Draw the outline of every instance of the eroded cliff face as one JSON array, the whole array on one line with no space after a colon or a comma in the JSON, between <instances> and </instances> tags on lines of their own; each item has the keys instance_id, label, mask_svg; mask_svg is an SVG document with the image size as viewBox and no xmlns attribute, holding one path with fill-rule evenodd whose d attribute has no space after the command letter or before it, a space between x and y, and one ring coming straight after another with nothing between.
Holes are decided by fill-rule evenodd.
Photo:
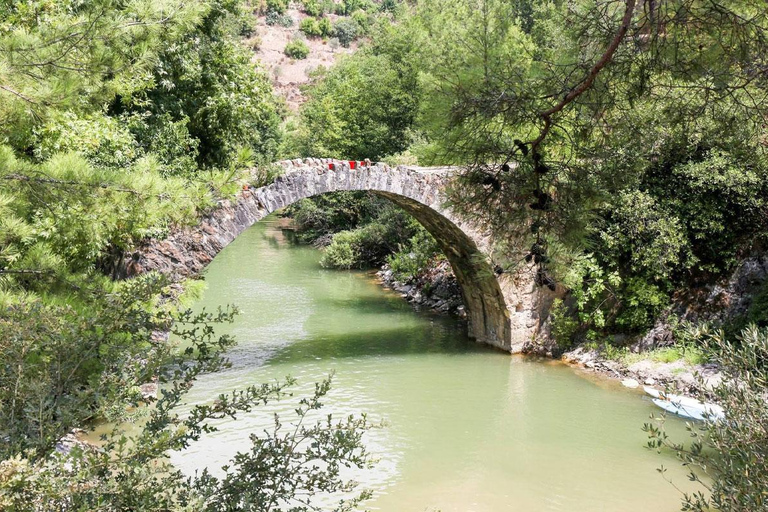
<instances>
[{"instance_id":1,"label":"eroded cliff face","mask_svg":"<svg viewBox=\"0 0 768 512\"><path fill-rule=\"evenodd\" d=\"M673 298L673 305L657 319L656 323L647 333L632 344L632 350L638 352L671 345L675 342L672 325L683 321L695 323L706 322L717 326L743 318L748 312L755 296L765 284L768 279L768 258L764 255L754 255L743 260L728 278L724 278L698 288L678 291Z\"/></svg>"}]
</instances>

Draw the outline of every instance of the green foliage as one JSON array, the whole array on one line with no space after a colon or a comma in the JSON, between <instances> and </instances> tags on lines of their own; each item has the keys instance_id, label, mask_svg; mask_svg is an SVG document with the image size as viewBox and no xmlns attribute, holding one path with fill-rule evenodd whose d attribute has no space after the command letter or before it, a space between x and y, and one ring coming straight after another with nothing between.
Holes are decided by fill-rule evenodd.
<instances>
[{"instance_id":1,"label":"green foliage","mask_svg":"<svg viewBox=\"0 0 768 512\"><path fill-rule=\"evenodd\" d=\"M267 13L274 12L272 13L283 14L286 12L288 5L288 0L266 0L265 5Z\"/></svg>"},{"instance_id":2,"label":"green foliage","mask_svg":"<svg viewBox=\"0 0 768 512\"><path fill-rule=\"evenodd\" d=\"M409 282L415 279L436 263L439 258L444 257L435 239L413 219L412 228L416 233L404 244L400 244L397 251L387 256L386 261L393 273L394 279L401 282Z\"/></svg>"},{"instance_id":3,"label":"green foliage","mask_svg":"<svg viewBox=\"0 0 768 512\"><path fill-rule=\"evenodd\" d=\"M169 42L160 54L154 73L155 87L128 98L117 98L112 107L113 112L152 113L143 119L151 126L168 116L175 123L186 122L186 128L192 138L197 140L197 165L208 168L229 168L236 162L238 152L243 148L250 149L258 160L271 160L279 142L279 118L268 75L250 63L251 53L239 42L239 34L249 18L238 2L215 0L201 23L178 40ZM152 130L136 130L135 135L152 135ZM152 145L152 139L138 139L144 147Z\"/></svg>"},{"instance_id":4,"label":"green foliage","mask_svg":"<svg viewBox=\"0 0 768 512\"><path fill-rule=\"evenodd\" d=\"M575 310L580 323L586 330L587 338L596 339L611 332L638 333L651 327L656 318L669 304L669 293L664 289L640 277L632 275L623 278L618 270L610 270L600 263L593 254L576 257L568 266L562 277L564 285L568 287L575 302ZM561 310L560 317L566 313Z\"/></svg>"},{"instance_id":5,"label":"green foliage","mask_svg":"<svg viewBox=\"0 0 768 512\"><path fill-rule=\"evenodd\" d=\"M75 114L97 111L116 95L129 95L152 85L152 70L156 54L164 40L173 39L200 21L206 6L197 2L167 1L152 3L141 0L132 0L116 3L106 0L77 3L27 0L15 2L0 9L0 140L22 151L29 149L34 128L54 110L62 113L70 111Z\"/></svg>"},{"instance_id":6,"label":"green foliage","mask_svg":"<svg viewBox=\"0 0 768 512\"><path fill-rule=\"evenodd\" d=\"M395 249L394 242L403 235L397 228L385 222L376 221L364 225L354 230L340 232L333 235L330 245L325 249L320 262L323 267L344 269L357 268L366 268L372 266L380 266L388 255Z\"/></svg>"},{"instance_id":7,"label":"green foliage","mask_svg":"<svg viewBox=\"0 0 768 512\"><path fill-rule=\"evenodd\" d=\"M209 191L199 184L191 184L179 179L161 179L156 165L151 158L142 158L129 168L117 169L95 168L82 157L73 153L58 153L43 163L34 164L19 160L7 146L0 146L0 178L4 181L0 193L0 211L2 215L0 235L0 290L36 290L40 292L69 286L68 280L82 273L88 274L98 269L112 271L111 265L119 263L122 251L129 248L145 237L162 235L171 223L184 224L194 220L197 209L207 206L212 199Z\"/></svg>"},{"instance_id":8,"label":"green foliage","mask_svg":"<svg viewBox=\"0 0 768 512\"><path fill-rule=\"evenodd\" d=\"M385 156L401 152L407 147L411 128L415 120L419 101L418 70L409 57L413 49L407 35L392 29L382 29L381 39L372 46L359 51L352 56L341 60L322 77L308 92L308 99L301 111L301 122L296 143L301 154L326 157L378 160Z\"/></svg>"},{"instance_id":9,"label":"green foliage","mask_svg":"<svg viewBox=\"0 0 768 512\"><path fill-rule=\"evenodd\" d=\"M620 291L620 310L616 317L615 323L621 332L641 332L651 327L657 317L669 304L669 295L659 287L638 277L632 277L625 280Z\"/></svg>"},{"instance_id":10,"label":"green foliage","mask_svg":"<svg viewBox=\"0 0 768 512\"><path fill-rule=\"evenodd\" d=\"M136 141L126 126L117 119L98 114L82 116L78 116L72 112L54 113L45 124L34 128L35 161L44 161L60 153L78 152L93 166L118 169L132 165L142 153Z\"/></svg>"},{"instance_id":11,"label":"green foliage","mask_svg":"<svg viewBox=\"0 0 768 512\"><path fill-rule=\"evenodd\" d=\"M332 24L329 18L324 17L318 20L318 26L320 31L320 35L325 38L331 36L333 29Z\"/></svg>"},{"instance_id":12,"label":"green foliage","mask_svg":"<svg viewBox=\"0 0 768 512\"><path fill-rule=\"evenodd\" d=\"M358 36L364 36L368 34L374 23L375 19L372 15L362 9L358 9L352 13L351 18L353 20L357 23L359 31Z\"/></svg>"},{"instance_id":13,"label":"green foliage","mask_svg":"<svg viewBox=\"0 0 768 512\"><path fill-rule=\"evenodd\" d=\"M762 328L768 327L768 282L765 282L754 295L751 303L746 315L746 321Z\"/></svg>"},{"instance_id":14,"label":"green foliage","mask_svg":"<svg viewBox=\"0 0 768 512\"><path fill-rule=\"evenodd\" d=\"M387 203L383 200L369 193L363 192L336 192L298 201L286 209L286 215L292 217L298 233L298 238L301 243L312 243L321 238L341 231L350 230L373 219L376 215Z\"/></svg>"},{"instance_id":15,"label":"green foliage","mask_svg":"<svg viewBox=\"0 0 768 512\"><path fill-rule=\"evenodd\" d=\"M653 279L662 281L690 266L693 259L689 241L684 228L675 216L668 210L660 207L653 197L638 190L621 193L604 213L605 227L596 234L599 239L600 257L606 264L613 265L634 275L648 276Z\"/></svg>"},{"instance_id":16,"label":"green foliage","mask_svg":"<svg viewBox=\"0 0 768 512\"><path fill-rule=\"evenodd\" d=\"M696 137L706 136L705 141L671 141L671 148L665 147L662 153L663 164L650 167L644 179L646 185L673 216L684 227L697 267L703 271L719 273L734 266L738 253L760 245L766 237L764 215L768 193L768 172L760 150L751 149L751 135L740 129L725 140L711 131L715 126L707 126ZM742 140L730 139L735 135Z\"/></svg>"},{"instance_id":17,"label":"green foliage","mask_svg":"<svg viewBox=\"0 0 768 512\"><path fill-rule=\"evenodd\" d=\"M277 25L286 28L293 26L293 19L290 15L286 14L280 14L274 11L269 11L266 16L265 19L266 24L270 26Z\"/></svg>"},{"instance_id":18,"label":"green foliage","mask_svg":"<svg viewBox=\"0 0 768 512\"><path fill-rule=\"evenodd\" d=\"M360 28L358 24L355 20L348 18L341 18L333 25L333 35L338 39L342 46L347 47L360 35Z\"/></svg>"},{"instance_id":19,"label":"green foliage","mask_svg":"<svg viewBox=\"0 0 768 512\"><path fill-rule=\"evenodd\" d=\"M251 435L252 449L237 454L220 478L212 476L207 470L188 479L168 461L168 453L186 448L204 434L217 430L215 423L226 417L233 421L239 415L288 396L286 389L294 381L252 386L218 397L213 404L198 404L182 417L176 411L198 376L228 366L222 352L233 345L232 337L215 335L214 324L232 319L232 312L193 315L189 310L173 313L151 307L163 282L149 275L123 284L117 293L99 295L100 303L91 303L87 313L29 303L18 304L0 316L3 351L12 365L4 365L0 377L0 433L5 441L0 448L0 507L4 510L222 510L252 510L254 504L263 511L276 502L290 501L296 511L313 511L313 494L353 490L355 484L340 476L348 468L364 468L372 463L362 445L362 436L370 426L365 417L350 416L337 422L330 414L316 422L312 421L330 388L330 378L316 385L314 394L299 401L292 420L276 416L273 430ZM54 445L63 435L93 417L135 419L142 416L144 428L130 436L117 426L105 436L99 449L77 446L64 455L54 452ZM156 376L164 389L158 400L143 398L137 385ZM173 344L154 342L153 332L171 325L183 349L177 352ZM370 494L365 491L339 504L335 510L349 510ZM127 409L142 406L133 414Z\"/></svg>"},{"instance_id":20,"label":"green foliage","mask_svg":"<svg viewBox=\"0 0 768 512\"><path fill-rule=\"evenodd\" d=\"M320 1L316 0L302 0L302 10L310 16L315 17L319 17L323 15L324 11L323 5Z\"/></svg>"},{"instance_id":21,"label":"green foliage","mask_svg":"<svg viewBox=\"0 0 768 512\"><path fill-rule=\"evenodd\" d=\"M300 29L303 33L309 37L318 37L323 35L323 31L318 20L311 16L303 19L300 23Z\"/></svg>"},{"instance_id":22,"label":"green foliage","mask_svg":"<svg viewBox=\"0 0 768 512\"><path fill-rule=\"evenodd\" d=\"M309 54L310 50L307 44L303 40L299 39L293 39L287 43L284 49L284 54L292 58L301 60L306 58Z\"/></svg>"},{"instance_id":23,"label":"green foliage","mask_svg":"<svg viewBox=\"0 0 768 512\"><path fill-rule=\"evenodd\" d=\"M321 265L327 268L339 268L343 269L376 267L384 263L387 257L399 247L401 241L410 237L415 229L414 223L403 213L391 206L378 214L376 218L352 230L339 232L333 235L330 245L326 248L320 261Z\"/></svg>"},{"instance_id":24,"label":"green foliage","mask_svg":"<svg viewBox=\"0 0 768 512\"><path fill-rule=\"evenodd\" d=\"M579 328L579 323L577 319L569 313L564 303L561 299L556 299L553 304L550 312L551 328L551 334L557 345L561 350L565 350L571 347L574 341L574 336Z\"/></svg>"},{"instance_id":25,"label":"green foliage","mask_svg":"<svg viewBox=\"0 0 768 512\"><path fill-rule=\"evenodd\" d=\"M690 480L702 484L702 491L684 495L682 510L700 512L711 510L730 511L748 511L766 509L768 498L764 490L768 487L768 473L762 470L768 457L768 445L764 440L768 419L768 409L764 406L768 387L768 332L753 325L743 330L737 338L730 338L721 332L710 333L704 337L706 351L714 354L724 373L724 380L710 391L700 382L700 399L710 402L711 397L703 395L710 393L725 410L726 420L695 423L686 425L690 436L688 443L674 442L664 430L664 416L643 426L649 437L649 447L659 450L663 448L673 450L684 465L690 469Z\"/></svg>"},{"instance_id":26,"label":"green foliage","mask_svg":"<svg viewBox=\"0 0 768 512\"><path fill-rule=\"evenodd\" d=\"M398 207L386 200L369 193L353 192L337 192L299 201L287 209L286 214L293 218L297 233L297 240L302 243L314 243L318 245L327 245L321 263L328 268L364 268L381 265L389 255L396 251L423 252L435 256L434 241L417 222L408 216Z\"/></svg>"},{"instance_id":27,"label":"green foliage","mask_svg":"<svg viewBox=\"0 0 768 512\"><path fill-rule=\"evenodd\" d=\"M361 264L363 247L371 241L372 236L377 235L371 230L356 230L354 231L343 231L334 235L331 244L325 249L320 262L322 266L327 268L350 269Z\"/></svg>"},{"instance_id":28,"label":"green foliage","mask_svg":"<svg viewBox=\"0 0 768 512\"><path fill-rule=\"evenodd\" d=\"M379 6L379 10L382 12L393 12L397 9L398 3L397 5L397 0L382 0Z\"/></svg>"},{"instance_id":29,"label":"green foliage","mask_svg":"<svg viewBox=\"0 0 768 512\"><path fill-rule=\"evenodd\" d=\"M168 112L157 117L145 112L132 115L126 115L122 117L127 123L127 127L135 137L137 144L142 144L144 152L152 155L161 165L161 173L165 176L176 176L194 178L198 170L199 147L200 141L192 136L189 132L189 118L184 117L175 122Z\"/></svg>"}]
</instances>

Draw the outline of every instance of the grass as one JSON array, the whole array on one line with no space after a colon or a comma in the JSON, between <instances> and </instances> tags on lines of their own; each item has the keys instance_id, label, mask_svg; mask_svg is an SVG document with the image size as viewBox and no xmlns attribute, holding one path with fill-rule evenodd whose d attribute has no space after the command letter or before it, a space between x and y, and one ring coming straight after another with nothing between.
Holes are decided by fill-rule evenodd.
<instances>
[{"instance_id":1,"label":"grass","mask_svg":"<svg viewBox=\"0 0 768 512\"><path fill-rule=\"evenodd\" d=\"M606 343L600 347L596 343L589 347L600 350L602 356L608 359L618 361L628 366L635 363L645 360L649 360L658 363L672 363L683 359L688 365L696 365L705 363L708 359L706 355L701 348L690 345L677 345L669 347L660 348L645 352L637 353L630 352L628 348L624 347L617 347Z\"/></svg>"}]
</instances>

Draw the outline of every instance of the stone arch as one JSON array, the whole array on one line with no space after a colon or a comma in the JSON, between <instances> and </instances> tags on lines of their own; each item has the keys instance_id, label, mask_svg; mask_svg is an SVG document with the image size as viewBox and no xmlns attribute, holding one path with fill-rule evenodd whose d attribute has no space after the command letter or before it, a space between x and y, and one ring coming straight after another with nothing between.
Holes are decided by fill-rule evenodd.
<instances>
[{"instance_id":1,"label":"stone arch","mask_svg":"<svg viewBox=\"0 0 768 512\"><path fill-rule=\"evenodd\" d=\"M481 342L514 352L521 351L537 330L540 306L538 296L526 272L499 276L494 273L488 254L490 243L487 236L454 214L445 204L445 191L455 169L449 168L390 167L383 163L351 169L348 162L312 158L301 160L279 162L286 172L268 185L243 191L235 202L224 201L196 227L174 232L167 239L151 241L136 252L126 267L126 275L152 270L183 276L197 274L222 249L244 230L271 213L302 199L330 192L362 190L371 191L390 200L415 218L434 236L450 263L456 275L467 310L470 336Z\"/></svg>"}]
</instances>

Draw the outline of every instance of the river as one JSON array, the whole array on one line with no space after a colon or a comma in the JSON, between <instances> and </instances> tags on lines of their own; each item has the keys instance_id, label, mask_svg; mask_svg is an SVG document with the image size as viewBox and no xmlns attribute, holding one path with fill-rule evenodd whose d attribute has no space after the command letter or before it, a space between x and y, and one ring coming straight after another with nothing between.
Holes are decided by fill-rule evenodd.
<instances>
[{"instance_id":1,"label":"river","mask_svg":"<svg viewBox=\"0 0 768 512\"><path fill-rule=\"evenodd\" d=\"M307 394L314 383L335 370L334 387L325 401L327 413L369 412L374 418L384 418L388 425L367 435L367 445L379 460L375 467L354 476L375 494L365 507L385 511L500 512L505 511L679 511L680 493L655 470L662 464L670 469L666 476L685 489L691 489L679 464L671 454L659 455L645 447L646 436L640 427L656 409L640 392L554 361L512 356L480 345L467 338L459 320L413 310L401 297L380 287L370 273L323 270L317 249L291 244L273 215L243 233L216 257L206 271L207 288L195 309L233 303L242 310L235 323L221 330L235 335L240 343L228 353L233 367L220 373L203 376L187 397L189 404L208 402L222 392L291 375L298 380L297 395ZM206 466L214 471L248 446L248 433L269 426L274 409L289 414L295 402L287 402L220 425L221 431L206 437L185 452L172 454L172 461L189 474ZM667 422L679 439L684 439L683 421L672 419Z\"/></svg>"}]
</instances>

